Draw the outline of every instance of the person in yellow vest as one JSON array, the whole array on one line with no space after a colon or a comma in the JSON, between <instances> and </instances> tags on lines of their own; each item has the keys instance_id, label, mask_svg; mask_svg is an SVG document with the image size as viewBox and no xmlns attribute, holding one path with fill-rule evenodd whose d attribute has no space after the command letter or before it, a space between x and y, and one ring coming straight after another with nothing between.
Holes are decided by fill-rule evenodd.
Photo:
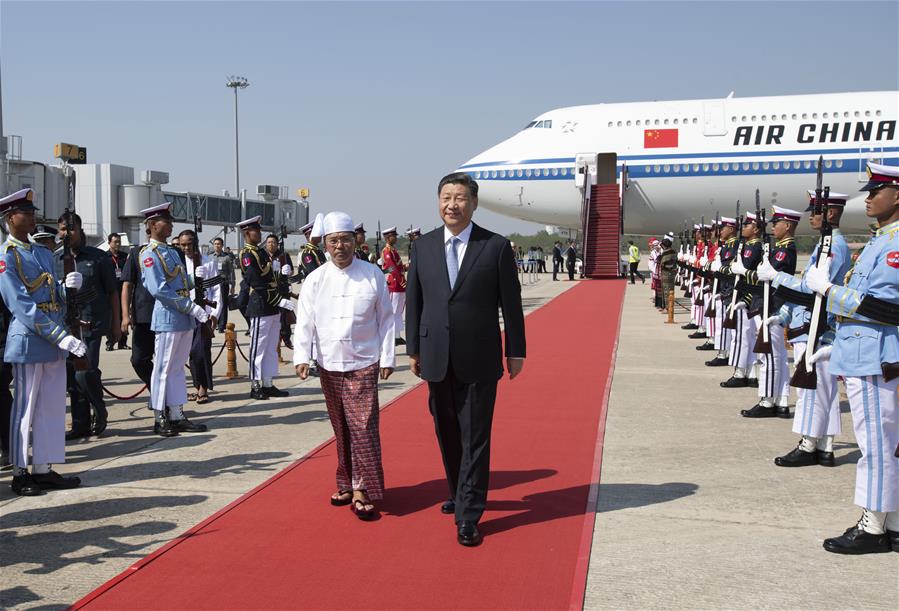
<instances>
[{"instance_id":1,"label":"person in yellow vest","mask_svg":"<svg viewBox=\"0 0 899 611\"><path fill-rule=\"evenodd\" d=\"M637 269L640 259L640 253L639 248L635 245L633 241L628 241L629 246L628 248L629 256L628 260L629 264L630 284L635 284L635 274L640 277L641 281L645 284L645 278Z\"/></svg>"}]
</instances>

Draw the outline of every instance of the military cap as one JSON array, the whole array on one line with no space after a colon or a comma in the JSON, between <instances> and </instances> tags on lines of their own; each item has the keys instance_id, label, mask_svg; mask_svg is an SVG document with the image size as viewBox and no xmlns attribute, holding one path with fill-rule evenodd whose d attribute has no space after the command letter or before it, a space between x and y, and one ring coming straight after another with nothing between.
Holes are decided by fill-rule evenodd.
<instances>
[{"instance_id":1,"label":"military cap","mask_svg":"<svg viewBox=\"0 0 899 611\"><path fill-rule=\"evenodd\" d=\"M255 228L261 228L260 221L261 223L261 215L258 215L251 218L241 221L236 224L236 227L242 230L245 230Z\"/></svg>"},{"instance_id":2,"label":"military cap","mask_svg":"<svg viewBox=\"0 0 899 611\"><path fill-rule=\"evenodd\" d=\"M868 183L863 186L859 191L870 191L881 187L888 186L899 187L899 167L877 164L869 161L867 164Z\"/></svg>"},{"instance_id":3,"label":"military cap","mask_svg":"<svg viewBox=\"0 0 899 611\"><path fill-rule=\"evenodd\" d=\"M172 202L163 202L163 203L140 211L146 221L157 218L165 218L172 219L171 210Z\"/></svg>"},{"instance_id":4,"label":"military cap","mask_svg":"<svg viewBox=\"0 0 899 611\"><path fill-rule=\"evenodd\" d=\"M13 193L0 200L0 215L4 215L16 211L33 211L37 209L33 204L34 192L31 188L26 188Z\"/></svg>"}]
</instances>

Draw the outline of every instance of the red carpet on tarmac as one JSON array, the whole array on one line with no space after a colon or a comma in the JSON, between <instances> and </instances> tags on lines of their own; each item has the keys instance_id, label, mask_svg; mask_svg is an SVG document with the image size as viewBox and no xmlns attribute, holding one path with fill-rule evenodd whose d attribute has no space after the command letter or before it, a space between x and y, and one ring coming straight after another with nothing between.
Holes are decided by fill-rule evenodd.
<instances>
[{"instance_id":1,"label":"red carpet on tarmac","mask_svg":"<svg viewBox=\"0 0 899 611\"><path fill-rule=\"evenodd\" d=\"M364 524L345 507L330 506L336 463L332 440L79 601L74 608L99 609L569 609L582 607L594 520L595 504L606 410L625 286L623 281L584 281L526 317L528 357L520 378L500 381L495 414L488 505L480 525L485 541L478 549L457 545L452 517L441 514L438 508L448 495L432 421L427 410L427 388L424 383L396 399L382 413L381 430L386 488L379 521Z\"/></svg>"}]
</instances>

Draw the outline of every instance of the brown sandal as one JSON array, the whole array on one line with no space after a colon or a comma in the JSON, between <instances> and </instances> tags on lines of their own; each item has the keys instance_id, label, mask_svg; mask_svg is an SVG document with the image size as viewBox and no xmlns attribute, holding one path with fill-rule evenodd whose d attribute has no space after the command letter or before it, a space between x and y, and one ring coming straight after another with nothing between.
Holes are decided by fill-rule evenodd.
<instances>
[{"instance_id":1,"label":"brown sandal","mask_svg":"<svg viewBox=\"0 0 899 611\"><path fill-rule=\"evenodd\" d=\"M352 501L352 490L346 490L342 491L338 491L330 497L330 501L332 505L337 506L342 506L349 505Z\"/></svg>"}]
</instances>

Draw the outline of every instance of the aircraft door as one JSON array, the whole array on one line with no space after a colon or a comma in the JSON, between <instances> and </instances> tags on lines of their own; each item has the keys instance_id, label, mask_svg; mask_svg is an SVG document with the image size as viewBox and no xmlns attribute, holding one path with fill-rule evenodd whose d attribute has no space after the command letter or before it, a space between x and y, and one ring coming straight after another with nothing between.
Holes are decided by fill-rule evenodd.
<instances>
[{"instance_id":1,"label":"aircraft door","mask_svg":"<svg viewBox=\"0 0 899 611\"><path fill-rule=\"evenodd\" d=\"M725 118L725 107L724 100L712 100L703 103L703 134L706 136L722 136L727 134L727 128Z\"/></svg>"}]
</instances>

